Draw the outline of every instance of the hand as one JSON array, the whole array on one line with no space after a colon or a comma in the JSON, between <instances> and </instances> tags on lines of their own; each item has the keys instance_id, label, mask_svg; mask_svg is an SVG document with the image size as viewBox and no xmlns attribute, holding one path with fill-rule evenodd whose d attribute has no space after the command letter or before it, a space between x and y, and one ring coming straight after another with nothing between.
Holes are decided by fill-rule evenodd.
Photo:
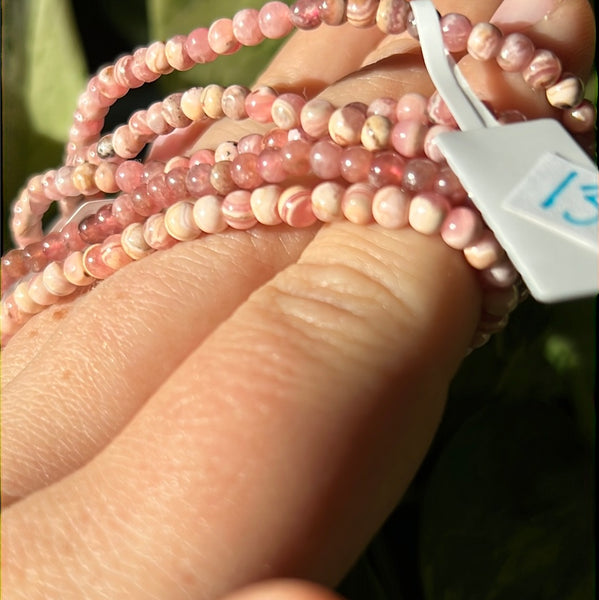
<instances>
[{"instance_id":1,"label":"hand","mask_svg":"<svg viewBox=\"0 0 599 600\"><path fill-rule=\"evenodd\" d=\"M279 227L227 232L184 243L128 266L76 301L58 305L36 316L9 344L3 355L3 589L7 598L218 598L252 581L294 575L334 586L403 494L428 448L443 410L447 387L467 348L478 319L480 300L476 279L462 257L435 237L341 223L303 231ZM432 89L412 39L383 37L375 31L343 27L296 34L261 77L262 84L320 93L336 103ZM587 0L568 0L526 32L560 55L567 69L585 76L592 59L593 22ZM548 114L545 102L513 79L465 57L461 66L479 95L498 108L517 108L532 117ZM244 125L220 123L196 140L176 135L156 148L155 153L181 153L189 144L204 147L240 136ZM474 22L490 19L499 1L472 2L438 1L440 12L463 12ZM496 20L522 27L522 5L516 0L506 0ZM282 595L327 593L293 586Z\"/></svg>"}]
</instances>

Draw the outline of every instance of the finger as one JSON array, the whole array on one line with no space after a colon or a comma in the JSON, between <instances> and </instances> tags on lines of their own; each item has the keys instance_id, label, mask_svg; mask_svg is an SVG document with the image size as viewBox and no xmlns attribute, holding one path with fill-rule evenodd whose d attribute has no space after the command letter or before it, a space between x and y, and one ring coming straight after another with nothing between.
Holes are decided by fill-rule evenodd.
<instances>
[{"instance_id":1,"label":"finger","mask_svg":"<svg viewBox=\"0 0 599 600\"><path fill-rule=\"evenodd\" d=\"M98 580L117 581L121 597L143 598L149 589L159 598L177 598L202 594L212 598L259 578L290 574L334 585L383 521L411 479L430 442L442 410L446 389L472 334L479 300L474 276L458 254L451 252L438 240L408 231L364 230L350 225L321 231L319 251L310 252L258 291L185 361L111 444L85 468L8 508L4 516L4 583L8 589L29 589L21 574L35 572L33 579L52 589L69 569L71 585L80 596L93 598ZM61 548L61 568L52 565L48 545ZM23 527L34 528L37 536L24 547Z\"/></svg>"},{"instance_id":2,"label":"finger","mask_svg":"<svg viewBox=\"0 0 599 600\"><path fill-rule=\"evenodd\" d=\"M80 298L68 308L60 306L39 315L29 323L15 340L15 354L11 352L12 341L3 357L6 370L14 369L38 335L44 339L37 346L36 356L11 380L3 384L2 416L3 420L2 487L4 505L58 479L87 461L115 435L180 362L258 286L283 267L296 259L313 233L282 228L267 231L257 228L249 232L232 232L176 246L168 253L158 252L118 272L88 295Z\"/></svg>"},{"instance_id":3,"label":"finger","mask_svg":"<svg viewBox=\"0 0 599 600\"><path fill-rule=\"evenodd\" d=\"M250 585L227 596L221 600L341 600L340 596L327 589L309 582L294 580L273 580Z\"/></svg>"}]
</instances>

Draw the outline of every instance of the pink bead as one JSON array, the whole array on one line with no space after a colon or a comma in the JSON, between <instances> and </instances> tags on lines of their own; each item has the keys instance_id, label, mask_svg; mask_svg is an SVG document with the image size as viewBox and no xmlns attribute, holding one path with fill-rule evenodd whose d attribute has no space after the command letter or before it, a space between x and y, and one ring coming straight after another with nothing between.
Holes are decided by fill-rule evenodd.
<instances>
[{"instance_id":1,"label":"pink bead","mask_svg":"<svg viewBox=\"0 0 599 600\"><path fill-rule=\"evenodd\" d=\"M52 200L59 200L62 198L62 194L57 190L55 181L57 173L56 170L51 170L43 174L42 180L42 185L44 193L47 199Z\"/></svg>"},{"instance_id":2,"label":"pink bead","mask_svg":"<svg viewBox=\"0 0 599 600\"><path fill-rule=\"evenodd\" d=\"M319 11L319 15L322 22L328 25L333 26L341 25L346 19L346 0L321 0L318 7Z\"/></svg>"},{"instance_id":3,"label":"pink bead","mask_svg":"<svg viewBox=\"0 0 599 600\"><path fill-rule=\"evenodd\" d=\"M89 246L83 253L83 263L85 272L90 276L96 279L102 280L105 279L114 273L114 270L105 265L102 259L101 252L101 245L100 243Z\"/></svg>"},{"instance_id":4,"label":"pink bead","mask_svg":"<svg viewBox=\"0 0 599 600\"><path fill-rule=\"evenodd\" d=\"M498 56L503 40L503 34L495 25L488 23L479 23L474 25L468 39L467 46L468 53L475 59L481 61L486 61Z\"/></svg>"},{"instance_id":5,"label":"pink bead","mask_svg":"<svg viewBox=\"0 0 599 600\"><path fill-rule=\"evenodd\" d=\"M132 71L133 57L132 55L123 55L115 62L115 79L117 83L127 88L132 89L140 87L145 82L135 76Z\"/></svg>"},{"instance_id":6,"label":"pink bead","mask_svg":"<svg viewBox=\"0 0 599 600\"><path fill-rule=\"evenodd\" d=\"M197 121L206 115L205 114L202 101L203 88L199 87L194 87L187 90L182 94L180 104L181 110L186 117L192 121Z\"/></svg>"},{"instance_id":7,"label":"pink bead","mask_svg":"<svg viewBox=\"0 0 599 600\"><path fill-rule=\"evenodd\" d=\"M57 232L50 232L42 241L42 251L49 261L61 261L65 259L69 252L69 249L62 235Z\"/></svg>"},{"instance_id":8,"label":"pink bead","mask_svg":"<svg viewBox=\"0 0 599 600\"><path fill-rule=\"evenodd\" d=\"M60 232L65 244L70 251L74 251L83 249L86 244L81 238L79 231L78 223L73 221L63 227Z\"/></svg>"},{"instance_id":9,"label":"pink bead","mask_svg":"<svg viewBox=\"0 0 599 600\"><path fill-rule=\"evenodd\" d=\"M100 191L110 194L117 192L119 189L115 177L116 170L118 165L113 163L101 162L98 166L94 175L94 183Z\"/></svg>"},{"instance_id":10,"label":"pink bead","mask_svg":"<svg viewBox=\"0 0 599 600\"><path fill-rule=\"evenodd\" d=\"M308 174L310 170L310 158L311 144L303 140L295 140L287 143L281 150L281 154L283 162L283 167L286 173L291 176L303 176Z\"/></svg>"},{"instance_id":11,"label":"pink bead","mask_svg":"<svg viewBox=\"0 0 599 600\"><path fill-rule=\"evenodd\" d=\"M112 205L112 214L121 227L125 227L135 222L144 222L144 216L137 212L131 196L127 194L122 194L115 199Z\"/></svg>"},{"instance_id":12,"label":"pink bead","mask_svg":"<svg viewBox=\"0 0 599 600\"><path fill-rule=\"evenodd\" d=\"M238 152L241 154L249 153L250 154L258 154L262 149L262 136L258 134L250 134L241 138L238 143Z\"/></svg>"},{"instance_id":13,"label":"pink bead","mask_svg":"<svg viewBox=\"0 0 599 600\"><path fill-rule=\"evenodd\" d=\"M168 125L174 128L184 128L191 124L191 119L186 116L181 107L182 93L173 93L166 97L162 102L162 107L161 111L164 119Z\"/></svg>"},{"instance_id":14,"label":"pink bead","mask_svg":"<svg viewBox=\"0 0 599 600\"><path fill-rule=\"evenodd\" d=\"M396 117L398 121L407 120L414 120L423 124L424 125L428 124L428 98L421 94L412 92L403 95L398 101L396 107Z\"/></svg>"},{"instance_id":15,"label":"pink bead","mask_svg":"<svg viewBox=\"0 0 599 600\"><path fill-rule=\"evenodd\" d=\"M360 146L353 146L343 150L340 160L341 168L341 174L344 179L350 183L356 183L367 179L372 161L372 153Z\"/></svg>"},{"instance_id":16,"label":"pink bead","mask_svg":"<svg viewBox=\"0 0 599 600\"><path fill-rule=\"evenodd\" d=\"M522 74L524 81L534 89L537 90L544 89L552 85L558 81L562 71L562 67L560 59L552 52L548 50L540 49L542 50L536 50L530 62L523 69Z\"/></svg>"},{"instance_id":17,"label":"pink bead","mask_svg":"<svg viewBox=\"0 0 599 600\"><path fill-rule=\"evenodd\" d=\"M315 175L322 179L334 179L340 176L340 158L342 150L341 147L328 140L321 140L313 145L310 155L310 163L312 171Z\"/></svg>"},{"instance_id":18,"label":"pink bead","mask_svg":"<svg viewBox=\"0 0 599 600\"><path fill-rule=\"evenodd\" d=\"M280 149L287 144L288 140L288 131L278 128L270 130L267 134L265 134L262 139L262 148Z\"/></svg>"},{"instance_id":19,"label":"pink bead","mask_svg":"<svg viewBox=\"0 0 599 600\"><path fill-rule=\"evenodd\" d=\"M113 99L121 98L127 93L128 89L127 87L118 84L115 79L114 67L110 65L100 69L97 75L97 83L99 92L108 98Z\"/></svg>"},{"instance_id":20,"label":"pink bead","mask_svg":"<svg viewBox=\"0 0 599 600\"><path fill-rule=\"evenodd\" d=\"M278 209L278 204L282 189L279 185L272 184L258 187L251 192L250 201L251 210L258 222L262 224L271 226L281 223L282 219Z\"/></svg>"},{"instance_id":21,"label":"pink bead","mask_svg":"<svg viewBox=\"0 0 599 600\"><path fill-rule=\"evenodd\" d=\"M518 279L519 275L512 263L506 258L506 257L502 257L497 263L490 267L479 272L480 280L488 285L500 288L508 287L515 283Z\"/></svg>"},{"instance_id":22,"label":"pink bead","mask_svg":"<svg viewBox=\"0 0 599 600\"><path fill-rule=\"evenodd\" d=\"M150 180L156 175L163 173L164 168L165 164L161 161L153 160L149 160L144 163L144 169L142 177L142 183L147 185Z\"/></svg>"},{"instance_id":23,"label":"pink bead","mask_svg":"<svg viewBox=\"0 0 599 600\"><path fill-rule=\"evenodd\" d=\"M319 0L297 0L291 7L291 22L297 29L304 30L311 30L317 28L320 24Z\"/></svg>"},{"instance_id":24,"label":"pink bead","mask_svg":"<svg viewBox=\"0 0 599 600\"><path fill-rule=\"evenodd\" d=\"M394 125L391 134L391 144L401 155L409 158L424 155L424 147L425 137L428 132L428 127L416 120L401 120Z\"/></svg>"},{"instance_id":25,"label":"pink bead","mask_svg":"<svg viewBox=\"0 0 599 600\"><path fill-rule=\"evenodd\" d=\"M436 90L429 99L427 110L429 118L433 123L448 126L452 128L457 128L457 124L447 105L438 92Z\"/></svg>"},{"instance_id":26,"label":"pink bead","mask_svg":"<svg viewBox=\"0 0 599 600\"><path fill-rule=\"evenodd\" d=\"M94 95L87 91L85 91L80 96L78 100L77 110L81 113L84 118L92 120L102 118L107 114L109 110L107 106L103 106L98 100L96 95Z\"/></svg>"},{"instance_id":27,"label":"pink bead","mask_svg":"<svg viewBox=\"0 0 599 600\"><path fill-rule=\"evenodd\" d=\"M409 3L405 0L380 0L376 16L376 23L378 27L383 33L390 34L400 34L406 31L410 10Z\"/></svg>"},{"instance_id":28,"label":"pink bead","mask_svg":"<svg viewBox=\"0 0 599 600\"><path fill-rule=\"evenodd\" d=\"M245 103L246 112L251 119L261 123L267 123L271 121L271 111L274 101L277 97L277 93L272 88L265 86L260 86L251 92L247 97Z\"/></svg>"},{"instance_id":29,"label":"pink bead","mask_svg":"<svg viewBox=\"0 0 599 600\"><path fill-rule=\"evenodd\" d=\"M463 252L466 259L471 266L478 270L487 269L494 266L502 259L505 253L501 247L493 234L490 230L485 230L479 238L475 240L472 244L464 248Z\"/></svg>"},{"instance_id":30,"label":"pink bead","mask_svg":"<svg viewBox=\"0 0 599 600\"><path fill-rule=\"evenodd\" d=\"M467 193L463 187L459 179L448 165L444 164L438 171L434 179L433 187L434 191L443 195L449 200L452 205L456 205L465 201L467 197Z\"/></svg>"},{"instance_id":31,"label":"pink bead","mask_svg":"<svg viewBox=\"0 0 599 600\"><path fill-rule=\"evenodd\" d=\"M346 15L348 23L355 27L362 28L370 27L376 23L377 7L378 9L379 0L348 0L346 8Z\"/></svg>"},{"instance_id":32,"label":"pink bead","mask_svg":"<svg viewBox=\"0 0 599 600\"><path fill-rule=\"evenodd\" d=\"M208 31L208 42L212 50L219 55L227 55L235 53L241 46L240 42L236 38L233 32L233 24L231 19L225 18L221 18L213 22Z\"/></svg>"},{"instance_id":33,"label":"pink bead","mask_svg":"<svg viewBox=\"0 0 599 600\"><path fill-rule=\"evenodd\" d=\"M282 2L276 1L272 1L267 3L259 10L259 24L261 32L266 38L273 39L278 39L287 35L293 28L293 24L291 21L291 13L289 7Z\"/></svg>"},{"instance_id":34,"label":"pink bead","mask_svg":"<svg viewBox=\"0 0 599 600\"><path fill-rule=\"evenodd\" d=\"M246 153L238 155L232 162L231 169L231 176L235 184L242 189L253 189L263 183L263 179L258 170L258 158L257 154Z\"/></svg>"},{"instance_id":35,"label":"pink bead","mask_svg":"<svg viewBox=\"0 0 599 600\"><path fill-rule=\"evenodd\" d=\"M68 166L63 166L57 170L54 182L56 188L60 195L64 197L74 197L79 195L79 190L73 185L72 176L74 171L74 167Z\"/></svg>"},{"instance_id":36,"label":"pink bead","mask_svg":"<svg viewBox=\"0 0 599 600\"><path fill-rule=\"evenodd\" d=\"M228 161L223 161L219 162L216 162L211 169L210 178L210 182L216 193L223 196L233 191L236 187L231 175L231 163Z\"/></svg>"},{"instance_id":37,"label":"pink bead","mask_svg":"<svg viewBox=\"0 0 599 600\"><path fill-rule=\"evenodd\" d=\"M246 87L238 85L233 85L226 88L223 93L221 103L224 114L228 117L234 120L240 120L248 117L245 105L246 99L250 92Z\"/></svg>"},{"instance_id":38,"label":"pink bead","mask_svg":"<svg viewBox=\"0 0 599 600\"><path fill-rule=\"evenodd\" d=\"M146 49L145 59L146 65L151 72L161 75L169 74L174 70L168 61L166 54L165 45L162 41L155 41Z\"/></svg>"},{"instance_id":39,"label":"pink bead","mask_svg":"<svg viewBox=\"0 0 599 600\"><path fill-rule=\"evenodd\" d=\"M301 125L307 134L315 138L321 137L328 133L328 128L329 120L335 109L331 103L323 99L317 98L309 101L304 105L301 111L300 116Z\"/></svg>"},{"instance_id":40,"label":"pink bead","mask_svg":"<svg viewBox=\"0 0 599 600\"><path fill-rule=\"evenodd\" d=\"M287 130L295 128L300 125L300 112L306 102L305 99L297 94L289 93L283 93L276 98L273 103L271 109L271 113L272 119L276 126Z\"/></svg>"},{"instance_id":41,"label":"pink bead","mask_svg":"<svg viewBox=\"0 0 599 600\"><path fill-rule=\"evenodd\" d=\"M469 36L472 30L472 25L469 19L463 15L456 13L448 13L443 16L440 22L444 44L449 52L462 52L466 50Z\"/></svg>"},{"instance_id":42,"label":"pink bead","mask_svg":"<svg viewBox=\"0 0 599 600\"><path fill-rule=\"evenodd\" d=\"M215 162L214 151L207 149L200 149L195 152L190 156L189 160L189 164L190 168L193 166L201 164L214 165Z\"/></svg>"},{"instance_id":43,"label":"pink bead","mask_svg":"<svg viewBox=\"0 0 599 600\"><path fill-rule=\"evenodd\" d=\"M374 220L380 225L389 229L399 229L408 225L409 219L408 219L411 196L399 187L395 186L385 186L377 190L373 198L372 207L372 212Z\"/></svg>"},{"instance_id":44,"label":"pink bead","mask_svg":"<svg viewBox=\"0 0 599 600\"><path fill-rule=\"evenodd\" d=\"M121 235L121 246L127 255L133 260L139 260L154 252L154 249L149 246L145 240L144 235L144 225L141 223L132 223L124 229Z\"/></svg>"},{"instance_id":45,"label":"pink bead","mask_svg":"<svg viewBox=\"0 0 599 600\"><path fill-rule=\"evenodd\" d=\"M312 210L311 201L311 193L310 189L300 185L296 185L283 190L278 201L278 211L283 221L290 226L300 228L309 226L315 223L317 219Z\"/></svg>"},{"instance_id":46,"label":"pink bead","mask_svg":"<svg viewBox=\"0 0 599 600\"><path fill-rule=\"evenodd\" d=\"M112 105L116 100L116 98L109 97L105 95L101 92L100 87L99 76L97 75L91 78L88 82L87 91L90 95L94 102L97 102L100 106L104 107L108 107Z\"/></svg>"},{"instance_id":47,"label":"pink bead","mask_svg":"<svg viewBox=\"0 0 599 600\"><path fill-rule=\"evenodd\" d=\"M143 186L139 186L129 197L132 202L134 211L140 215L147 217L158 212L165 206L170 204L169 199L166 199L166 194L159 200L156 194L150 194L149 187Z\"/></svg>"},{"instance_id":48,"label":"pink bead","mask_svg":"<svg viewBox=\"0 0 599 600\"><path fill-rule=\"evenodd\" d=\"M29 243L24 249L24 259L27 266L27 270L33 272L41 272L49 262L48 257L44 254L42 242L38 242Z\"/></svg>"},{"instance_id":49,"label":"pink bead","mask_svg":"<svg viewBox=\"0 0 599 600\"><path fill-rule=\"evenodd\" d=\"M430 160L425 158L416 158L407 162L402 178L402 186L405 190L418 193L432 190L435 182L435 179L439 171L437 164Z\"/></svg>"},{"instance_id":50,"label":"pink bead","mask_svg":"<svg viewBox=\"0 0 599 600\"><path fill-rule=\"evenodd\" d=\"M255 46L263 42L264 36L260 29L259 20L259 11L252 8L246 8L237 12L233 18L233 34L238 41L245 46Z\"/></svg>"},{"instance_id":51,"label":"pink bead","mask_svg":"<svg viewBox=\"0 0 599 600\"><path fill-rule=\"evenodd\" d=\"M338 183L332 181L328 181L319 184L312 190L312 211L319 221L326 222L331 222L339 220L343 218L342 203L344 193L346 188Z\"/></svg>"},{"instance_id":52,"label":"pink bead","mask_svg":"<svg viewBox=\"0 0 599 600\"><path fill-rule=\"evenodd\" d=\"M228 227L222 212L222 201L217 195L205 195L196 200L193 206L193 218L196 225L202 232L209 233L217 233L223 231Z\"/></svg>"},{"instance_id":53,"label":"pink bead","mask_svg":"<svg viewBox=\"0 0 599 600\"><path fill-rule=\"evenodd\" d=\"M253 227L257 221L251 209L250 196L250 192L246 190L235 190L226 195L222 204L222 211L225 221L231 228L243 230Z\"/></svg>"},{"instance_id":54,"label":"pink bead","mask_svg":"<svg viewBox=\"0 0 599 600\"><path fill-rule=\"evenodd\" d=\"M368 105L367 116L372 116L376 115L385 117L394 123L397 119L397 100L390 97L381 97L374 100Z\"/></svg>"},{"instance_id":55,"label":"pink bead","mask_svg":"<svg viewBox=\"0 0 599 600\"><path fill-rule=\"evenodd\" d=\"M58 301L59 297L51 293L45 286L43 282L43 274L39 273L30 280L28 293L31 300L40 305L45 306L50 306Z\"/></svg>"},{"instance_id":56,"label":"pink bead","mask_svg":"<svg viewBox=\"0 0 599 600\"><path fill-rule=\"evenodd\" d=\"M567 109L562 112L562 121L567 130L573 133L586 133L592 131L596 123L597 118L595 106L593 104L590 100L583 100L582 103L573 108Z\"/></svg>"},{"instance_id":57,"label":"pink bead","mask_svg":"<svg viewBox=\"0 0 599 600\"><path fill-rule=\"evenodd\" d=\"M150 216L145 222L143 226L143 236L146 243L149 247L155 250L162 250L170 248L178 242L175 239L169 235L164 223L164 216L161 212Z\"/></svg>"},{"instance_id":58,"label":"pink bead","mask_svg":"<svg viewBox=\"0 0 599 600\"><path fill-rule=\"evenodd\" d=\"M329 120L328 130L332 140L336 143L343 146L356 145L360 143L361 137L361 131L366 119L365 115L362 111L355 107L348 105L334 111Z\"/></svg>"},{"instance_id":59,"label":"pink bead","mask_svg":"<svg viewBox=\"0 0 599 600\"><path fill-rule=\"evenodd\" d=\"M141 185L144 167L142 162L129 160L123 162L116 168L115 179L120 190L127 193L131 193L132 192Z\"/></svg>"},{"instance_id":60,"label":"pink bead","mask_svg":"<svg viewBox=\"0 0 599 600\"><path fill-rule=\"evenodd\" d=\"M71 295L76 289L76 285L72 284L65 276L62 266L56 262L51 262L43 271L42 279L45 287L52 294L59 297Z\"/></svg>"},{"instance_id":61,"label":"pink bead","mask_svg":"<svg viewBox=\"0 0 599 600\"><path fill-rule=\"evenodd\" d=\"M114 234L116 235L109 236L101 245L99 253L102 261L107 267L115 271L120 269L130 263L132 260L124 250L121 243L121 234Z\"/></svg>"},{"instance_id":62,"label":"pink bead","mask_svg":"<svg viewBox=\"0 0 599 600\"><path fill-rule=\"evenodd\" d=\"M166 42L165 47L165 55L168 62L176 71L186 71L194 66L195 62L189 55L186 45L187 41L187 37L184 35L175 35Z\"/></svg>"},{"instance_id":63,"label":"pink bead","mask_svg":"<svg viewBox=\"0 0 599 600\"><path fill-rule=\"evenodd\" d=\"M266 148L258 155L257 166L259 175L261 176L263 180L269 183L277 183L283 181L286 177L286 172L283 163L283 158L281 152L276 149Z\"/></svg>"},{"instance_id":64,"label":"pink bead","mask_svg":"<svg viewBox=\"0 0 599 600\"><path fill-rule=\"evenodd\" d=\"M410 226L417 232L429 235L439 232L449 210L449 204L446 198L434 192L425 192L417 195L411 201L408 215Z\"/></svg>"},{"instance_id":65,"label":"pink bead","mask_svg":"<svg viewBox=\"0 0 599 600\"><path fill-rule=\"evenodd\" d=\"M400 185L405 167L405 160L396 153L391 151L385 151L376 155L372 162L369 175L369 182L377 188L387 185Z\"/></svg>"},{"instance_id":66,"label":"pink bead","mask_svg":"<svg viewBox=\"0 0 599 600\"><path fill-rule=\"evenodd\" d=\"M79 143L83 143L88 142L96 138L96 137L101 131L104 125L104 119L97 119L93 120L82 120L73 124L69 130L69 139L74 142Z\"/></svg>"},{"instance_id":67,"label":"pink bead","mask_svg":"<svg viewBox=\"0 0 599 600\"><path fill-rule=\"evenodd\" d=\"M348 221L357 224L367 224L373 221L372 212L372 202L376 189L370 184L362 182L351 184L345 191L342 200L342 210L345 217Z\"/></svg>"},{"instance_id":68,"label":"pink bead","mask_svg":"<svg viewBox=\"0 0 599 600\"><path fill-rule=\"evenodd\" d=\"M180 241L190 241L195 239L199 236L200 231L195 222L193 216L194 203L182 200L173 204L166 210L164 223L169 234L174 238Z\"/></svg>"},{"instance_id":69,"label":"pink bead","mask_svg":"<svg viewBox=\"0 0 599 600\"><path fill-rule=\"evenodd\" d=\"M435 141L436 136L443 133L454 131L454 128L448 125L433 125L427 132L424 139L424 145L423 150L426 157L438 163L442 162L446 159L443 154L436 144Z\"/></svg>"},{"instance_id":70,"label":"pink bead","mask_svg":"<svg viewBox=\"0 0 599 600\"><path fill-rule=\"evenodd\" d=\"M146 62L147 48L141 47L134 51L133 56L133 60L131 66L131 74L145 83L149 83L157 80L160 76L160 74L150 70Z\"/></svg>"},{"instance_id":71,"label":"pink bead","mask_svg":"<svg viewBox=\"0 0 599 600\"><path fill-rule=\"evenodd\" d=\"M162 102L154 102L148 109L146 115L147 126L157 135L165 135L173 131L173 127L167 123L162 113Z\"/></svg>"},{"instance_id":72,"label":"pink bead","mask_svg":"<svg viewBox=\"0 0 599 600\"><path fill-rule=\"evenodd\" d=\"M531 61L535 52L535 48L533 42L526 35L516 32L505 36L501 45L499 53L496 58L498 64L504 71L511 72L522 71Z\"/></svg>"},{"instance_id":73,"label":"pink bead","mask_svg":"<svg viewBox=\"0 0 599 600\"><path fill-rule=\"evenodd\" d=\"M43 306L38 304L32 300L29 294L29 281L23 281L16 286L12 294L12 301L17 310L15 317L18 321L20 317L20 313L26 315L32 315L41 312L44 308Z\"/></svg>"},{"instance_id":74,"label":"pink bead","mask_svg":"<svg viewBox=\"0 0 599 600\"><path fill-rule=\"evenodd\" d=\"M128 125L123 125L114 130L112 142L115 153L120 157L126 159L131 159L136 157L146 145L145 139L137 135L130 129Z\"/></svg>"},{"instance_id":75,"label":"pink bead","mask_svg":"<svg viewBox=\"0 0 599 600\"><path fill-rule=\"evenodd\" d=\"M83 253L80 251L75 251L68 256L65 260L62 267L64 276L71 284L79 287L83 287L93 283L94 279L87 274L84 268L83 261Z\"/></svg>"},{"instance_id":76,"label":"pink bead","mask_svg":"<svg viewBox=\"0 0 599 600\"><path fill-rule=\"evenodd\" d=\"M164 173L168 173L177 169L184 169L186 172L189 168L189 158L182 156L174 156L168 160L168 161L164 166Z\"/></svg>"},{"instance_id":77,"label":"pink bead","mask_svg":"<svg viewBox=\"0 0 599 600\"><path fill-rule=\"evenodd\" d=\"M219 56L210 46L208 38L209 29L201 27L193 30L187 37L186 44L186 49L189 56L198 64L205 64L213 61Z\"/></svg>"},{"instance_id":78,"label":"pink bead","mask_svg":"<svg viewBox=\"0 0 599 600\"><path fill-rule=\"evenodd\" d=\"M480 238L483 230L483 224L479 214L467 207L463 206L459 206L451 209L447 215L442 225L440 233L443 240L450 247L456 249L461 250L474 243L475 240Z\"/></svg>"},{"instance_id":79,"label":"pink bead","mask_svg":"<svg viewBox=\"0 0 599 600\"><path fill-rule=\"evenodd\" d=\"M215 190L211 184L210 179L212 167L208 164L198 164L190 167L186 179L186 186L189 193L192 197L198 198L206 194L214 194Z\"/></svg>"}]
</instances>

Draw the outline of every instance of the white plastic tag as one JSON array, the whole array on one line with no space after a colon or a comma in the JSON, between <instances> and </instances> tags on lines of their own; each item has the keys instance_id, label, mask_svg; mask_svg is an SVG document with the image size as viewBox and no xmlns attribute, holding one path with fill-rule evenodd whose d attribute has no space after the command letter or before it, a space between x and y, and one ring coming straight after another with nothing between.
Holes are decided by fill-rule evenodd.
<instances>
[{"instance_id":1,"label":"white plastic tag","mask_svg":"<svg viewBox=\"0 0 599 600\"><path fill-rule=\"evenodd\" d=\"M426 66L433 81L463 131L441 134L436 139L437 144L493 232L522 276L532 295L541 302L554 302L596 294L598 289L597 204L597 167L560 124L551 118L499 126L470 88L452 59L444 50L436 11L430 0L412 0L411 5L415 15Z\"/></svg>"}]
</instances>

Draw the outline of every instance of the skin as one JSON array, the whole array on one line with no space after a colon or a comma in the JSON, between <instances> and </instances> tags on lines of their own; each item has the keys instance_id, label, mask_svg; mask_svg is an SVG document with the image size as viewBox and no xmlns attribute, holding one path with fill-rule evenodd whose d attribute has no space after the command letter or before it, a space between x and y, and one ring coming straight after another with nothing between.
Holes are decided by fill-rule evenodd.
<instances>
[{"instance_id":1,"label":"skin","mask_svg":"<svg viewBox=\"0 0 599 600\"><path fill-rule=\"evenodd\" d=\"M284 227L233 231L181 244L126 267L85 295L49 309L32 319L3 351L3 546L3 598L70 598L253 599L331 600L337 597L324 588L296 580L272 581L241 590L250 583L291 576L334 587L399 500L424 458L443 411L447 388L468 347L480 311L480 293L470 267L435 236L342 223L293 231ZM261 82L279 89L310 90L338 103L432 89L412 41L344 27L296 34L262 75ZM518 0L505 0L500 22L526 31L541 46L557 50L567 69L585 77L593 57L594 23L587 0L565 0L554 5L548 17L535 24L518 21ZM518 108L532 117L556 113L516 79L465 58L460 64L478 94L500 108ZM194 131L168 139L154 149L155 156L167 156L243 135L244 125L222 122L198 138ZM440 12L463 12L474 22L490 19L500 3L496 0L473 2L437 1Z\"/></svg>"}]
</instances>

